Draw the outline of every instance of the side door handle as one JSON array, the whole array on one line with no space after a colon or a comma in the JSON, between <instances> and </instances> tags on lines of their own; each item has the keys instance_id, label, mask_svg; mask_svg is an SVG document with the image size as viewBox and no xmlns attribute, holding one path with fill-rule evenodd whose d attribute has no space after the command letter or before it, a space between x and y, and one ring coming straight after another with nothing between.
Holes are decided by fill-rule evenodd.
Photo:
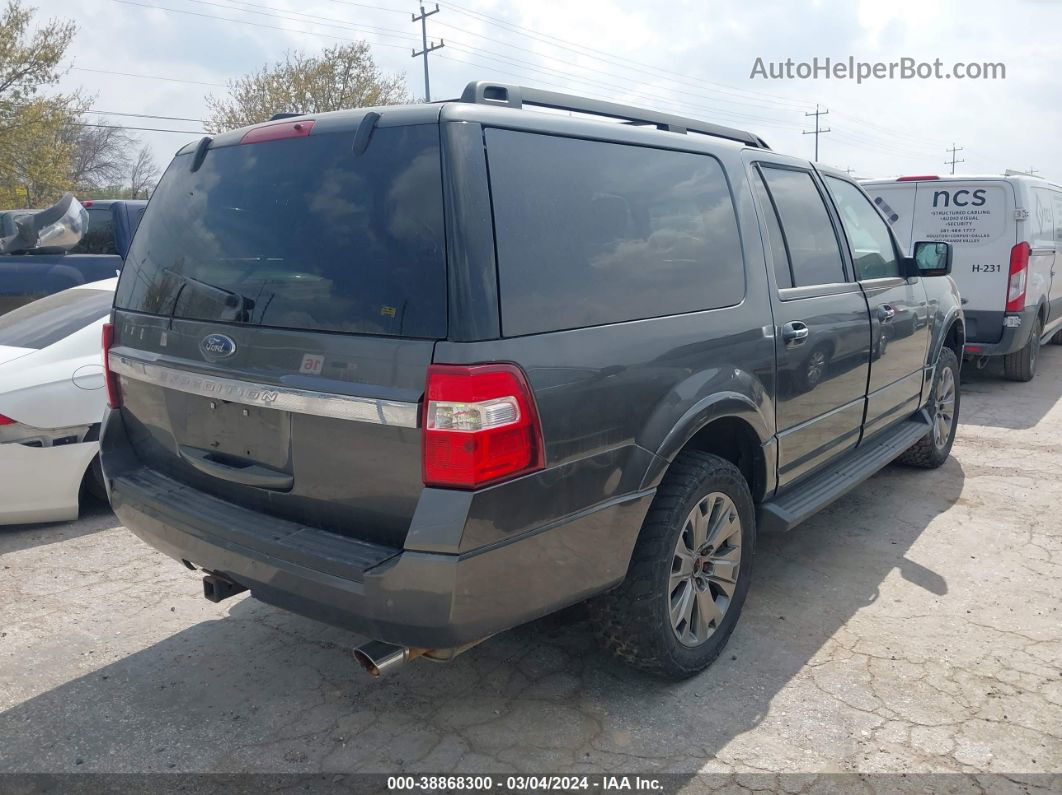
<instances>
[{"instance_id":1,"label":"side door handle","mask_svg":"<svg viewBox=\"0 0 1062 795\"><path fill-rule=\"evenodd\" d=\"M884 304L878 309L879 319L882 322L892 321L895 316L896 312L894 308L888 304Z\"/></svg>"},{"instance_id":2,"label":"side door handle","mask_svg":"<svg viewBox=\"0 0 1062 795\"><path fill-rule=\"evenodd\" d=\"M804 344L810 333L809 329L806 324L800 321L792 321L782 325L781 332L782 339L786 347L796 347Z\"/></svg>"}]
</instances>

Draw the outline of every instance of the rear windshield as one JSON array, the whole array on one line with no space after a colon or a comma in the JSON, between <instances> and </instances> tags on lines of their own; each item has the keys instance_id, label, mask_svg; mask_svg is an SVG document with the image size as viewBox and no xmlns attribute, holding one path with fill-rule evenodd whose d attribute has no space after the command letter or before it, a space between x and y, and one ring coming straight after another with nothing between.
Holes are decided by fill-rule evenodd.
<instances>
[{"instance_id":1,"label":"rear windshield","mask_svg":"<svg viewBox=\"0 0 1062 795\"><path fill-rule=\"evenodd\" d=\"M70 252L77 254L117 254L112 211L109 206L87 208L89 220L88 228L80 241Z\"/></svg>"},{"instance_id":2,"label":"rear windshield","mask_svg":"<svg viewBox=\"0 0 1062 795\"><path fill-rule=\"evenodd\" d=\"M414 125L376 129L367 150L359 156L352 152L353 132L312 135L302 138L210 149L200 169L191 172L192 154L176 156L156 190L131 247L116 296L116 305L123 309L189 319L301 329L431 338L446 336L446 279L438 125Z\"/></svg>"},{"instance_id":3,"label":"rear windshield","mask_svg":"<svg viewBox=\"0 0 1062 795\"><path fill-rule=\"evenodd\" d=\"M51 345L108 315L111 308L113 293L106 290L75 288L51 295L32 302L0 316L0 346L40 349Z\"/></svg>"}]
</instances>

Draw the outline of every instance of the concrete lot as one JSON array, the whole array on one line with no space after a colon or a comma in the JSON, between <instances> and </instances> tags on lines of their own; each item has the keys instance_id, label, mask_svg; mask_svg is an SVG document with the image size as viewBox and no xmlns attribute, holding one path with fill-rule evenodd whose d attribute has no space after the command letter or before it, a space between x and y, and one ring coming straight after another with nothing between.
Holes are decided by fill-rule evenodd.
<instances>
[{"instance_id":1,"label":"concrete lot","mask_svg":"<svg viewBox=\"0 0 1062 795\"><path fill-rule=\"evenodd\" d=\"M72 524L0 530L0 771L582 771L993 772L1008 774L1062 771L1062 346L1045 347L1040 374L1033 384L1008 383L993 373L968 373L963 388L962 425L952 461L933 473L892 466L792 534L760 539L754 584L740 624L723 656L708 672L683 684L666 684L630 671L595 649L579 608L495 638L446 666L420 661L382 684L369 680L350 660L357 637L240 597L217 606L202 599L198 576L139 542L100 507Z\"/></svg>"}]
</instances>

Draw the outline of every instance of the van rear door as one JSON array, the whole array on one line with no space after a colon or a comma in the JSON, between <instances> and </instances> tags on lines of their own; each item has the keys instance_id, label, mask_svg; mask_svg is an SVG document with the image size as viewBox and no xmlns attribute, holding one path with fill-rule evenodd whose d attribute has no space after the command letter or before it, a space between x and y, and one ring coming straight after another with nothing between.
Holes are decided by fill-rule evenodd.
<instances>
[{"instance_id":1,"label":"van rear door","mask_svg":"<svg viewBox=\"0 0 1062 795\"><path fill-rule=\"evenodd\" d=\"M354 152L354 127L335 132L335 124L303 122L294 138L260 134L212 147L194 171L195 153L178 154L165 174L139 227L117 290L112 366L120 379L123 421L139 462L189 487L253 510L378 543L401 545L422 488L418 407L435 341L446 336L446 270L438 122L376 127L366 150Z\"/></svg>"},{"instance_id":2,"label":"van rear door","mask_svg":"<svg viewBox=\"0 0 1062 795\"><path fill-rule=\"evenodd\" d=\"M937 240L952 243L954 252L952 275L961 293L966 321L966 339L970 342L996 343L1002 337L1011 251L1017 240L1014 191L1011 183L1002 180L946 180L917 182L912 233L912 241Z\"/></svg>"}]
</instances>

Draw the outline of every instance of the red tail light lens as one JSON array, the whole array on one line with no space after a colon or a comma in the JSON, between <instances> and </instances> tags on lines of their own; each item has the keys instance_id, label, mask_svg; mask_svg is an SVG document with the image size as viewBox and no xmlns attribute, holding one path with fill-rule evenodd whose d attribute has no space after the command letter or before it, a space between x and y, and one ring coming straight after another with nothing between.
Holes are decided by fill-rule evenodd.
<instances>
[{"instance_id":1,"label":"red tail light lens","mask_svg":"<svg viewBox=\"0 0 1062 795\"><path fill-rule=\"evenodd\" d=\"M16 424L16 421L4 415L0 414L0 426Z\"/></svg>"},{"instance_id":2,"label":"red tail light lens","mask_svg":"<svg viewBox=\"0 0 1062 795\"><path fill-rule=\"evenodd\" d=\"M928 181L938 180L940 176L934 175L914 175L910 176L904 176L897 178L896 182Z\"/></svg>"},{"instance_id":3,"label":"red tail light lens","mask_svg":"<svg viewBox=\"0 0 1062 795\"><path fill-rule=\"evenodd\" d=\"M435 365L429 366L422 418L423 436L423 480L426 485L466 489L474 489L543 468L543 448L540 423L532 394L525 375L519 367L507 363L467 366Z\"/></svg>"},{"instance_id":4,"label":"red tail light lens","mask_svg":"<svg viewBox=\"0 0 1062 795\"><path fill-rule=\"evenodd\" d=\"M1030 245L1026 242L1021 242L1012 248L1010 260L1007 297L1005 311L1009 313L1022 311L1024 309L1027 281L1027 272L1030 254Z\"/></svg>"},{"instance_id":5,"label":"red tail light lens","mask_svg":"<svg viewBox=\"0 0 1062 795\"><path fill-rule=\"evenodd\" d=\"M111 371L109 361L109 354L114 338L114 325L108 322L102 325L102 350L108 406L113 409L121 408L121 395L118 377Z\"/></svg>"}]
</instances>

